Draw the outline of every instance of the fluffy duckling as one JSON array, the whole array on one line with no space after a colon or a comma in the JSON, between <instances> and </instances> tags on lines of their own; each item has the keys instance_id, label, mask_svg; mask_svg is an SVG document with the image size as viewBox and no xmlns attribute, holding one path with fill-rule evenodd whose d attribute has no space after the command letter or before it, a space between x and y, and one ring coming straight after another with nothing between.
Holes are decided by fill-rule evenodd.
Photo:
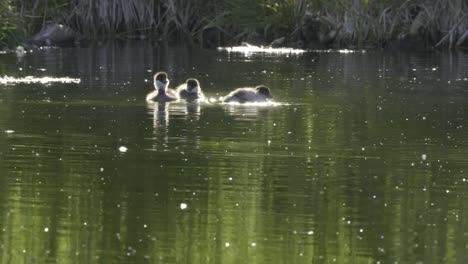
<instances>
[{"instance_id":1,"label":"fluffy duckling","mask_svg":"<svg viewBox=\"0 0 468 264\"><path fill-rule=\"evenodd\" d=\"M174 101L179 99L178 95L176 91L168 88L169 82L170 82L168 78L167 77L167 73L163 72L159 72L154 75L154 83L155 91L152 92L147 95L146 98L147 101L159 101L161 102Z\"/></svg>"},{"instance_id":2,"label":"fluffy duckling","mask_svg":"<svg viewBox=\"0 0 468 264\"><path fill-rule=\"evenodd\" d=\"M199 82L197 79L187 79L186 84L182 84L177 88L177 92L180 98L188 100L199 100L201 101L205 99L205 97L201 89Z\"/></svg>"},{"instance_id":3,"label":"fluffy duckling","mask_svg":"<svg viewBox=\"0 0 468 264\"><path fill-rule=\"evenodd\" d=\"M265 102L271 100L273 97L271 93L269 88L263 85L261 85L254 88L239 88L233 91L223 98L223 102L227 103L232 102L242 103L253 102Z\"/></svg>"}]
</instances>

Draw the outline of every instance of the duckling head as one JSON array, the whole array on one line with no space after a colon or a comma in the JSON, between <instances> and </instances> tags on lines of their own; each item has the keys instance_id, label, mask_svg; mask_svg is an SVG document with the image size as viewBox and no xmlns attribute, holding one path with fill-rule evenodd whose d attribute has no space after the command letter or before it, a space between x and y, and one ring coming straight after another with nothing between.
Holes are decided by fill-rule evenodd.
<instances>
[{"instance_id":1,"label":"duckling head","mask_svg":"<svg viewBox=\"0 0 468 264\"><path fill-rule=\"evenodd\" d=\"M193 93L195 94L199 92L200 90L200 85L198 80L196 79L188 79L186 82L186 89L189 93Z\"/></svg>"},{"instance_id":2,"label":"duckling head","mask_svg":"<svg viewBox=\"0 0 468 264\"><path fill-rule=\"evenodd\" d=\"M268 99L272 99L273 97L271 93L269 88L263 85L262 85L255 87L257 94L261 94L267 98Z\"/></svg>"},{"instance_id":3,"label":"duckling head","mask_svg":"<svg viewBox=\"0 0 468 264\"><path fill-rule=\"evenodd\" d=\"M167 77L167 73L163 72L159 72L154 75L154 85L156 89L161 90L165 90L169 84L169 80Z\"/></svg>"}]
</instances>

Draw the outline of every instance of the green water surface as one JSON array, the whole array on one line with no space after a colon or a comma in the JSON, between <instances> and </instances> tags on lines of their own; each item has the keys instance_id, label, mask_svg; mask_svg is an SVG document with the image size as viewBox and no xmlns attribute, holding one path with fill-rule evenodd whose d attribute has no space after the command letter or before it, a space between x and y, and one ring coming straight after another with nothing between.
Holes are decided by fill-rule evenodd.
<instances>
[{"instance_id":1,"label":"green water surface","mask_svg":"<svg viewBox=\"0 0 468 264\"><path fill-rule=\"evenodd\" d=\"M41 49L18 58L14 53L0 54L0 77L48 76L78 78L80 83L36 83L0 84L0 263L468 263L468 252L468 53L454 53L311 52L300 55L247 54L189 48L154 47L145 42L70 49ZM205 93L215 99L237 87L264 84L270 87L278 106L243 106L212 104L148 104L143 99L151 87L152 73L167 70L173 87L191 77L198 78Z\"/></svg>"}]
</instances>

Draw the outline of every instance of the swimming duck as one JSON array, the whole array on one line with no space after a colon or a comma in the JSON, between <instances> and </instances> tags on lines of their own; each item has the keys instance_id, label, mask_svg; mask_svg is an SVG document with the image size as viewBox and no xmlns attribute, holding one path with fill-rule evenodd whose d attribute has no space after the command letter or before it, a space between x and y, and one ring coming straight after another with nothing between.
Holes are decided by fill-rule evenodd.
<instances>
[{"instance_id":1,"label":"swimming duck","mask_svg":"<svg viewBox=\"0 0 468 264\"><path fill-rule=\"evenodd\" d=\"M179 99L177 92L175 90L168 88L169 82L170 82L168 78L167 77L167 73L163 72L159 72L154 75L154 83L155 91L152 92L147 95L146 98L147 101L158 101L163 102L170 101L174 101Z\"/></svg>"},{"instance_id":2,"label":"swimming duck","mask_svg":"<svg viewBox=\"0 0 468 264\"><path fill-rule=\"evenodd\" d=\"M177 92L180 98L188 100L200 100L200 101L205 99L205 97L202 91L198 80L196 79L187 79L186 83L181 85L177 88Z\"/></svg>"},{"instance_id":3,"label":"swimming duck","mask_svg":"<svg viewBox=\"0 0 468 264\"><path fill-rule=\"evenodd\" d=\"M273 97L268 87L264 86L265 85L261 85L254 88L239 88L233 91L223 98L223 102L227 103L232 102L244 103L251 102L265 102L271 100Z\"/></svg>"}]
</instances>

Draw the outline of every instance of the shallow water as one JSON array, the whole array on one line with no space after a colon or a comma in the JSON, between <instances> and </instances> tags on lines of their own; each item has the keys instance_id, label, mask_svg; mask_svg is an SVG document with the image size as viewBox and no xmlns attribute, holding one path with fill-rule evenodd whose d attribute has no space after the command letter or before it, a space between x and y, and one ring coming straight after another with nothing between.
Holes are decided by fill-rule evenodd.
<instances>
[{"instance_id":1,"label":"shallow water","mask_svg":"<svg viewBox=\"0 0 468 264\"><path fill-rule=\"evenodd\" d=\"M0 263L369 263L466 263L468 259L468 136L466 132L468 104L468 53L447 53L315 52L300 54L264 54L178 48L152 47L148 44L135 43L80 49L43 49L18 57L14 53L0 54L0 76L19 78L29 76L80 79L79 83L48 82L22 83L0 83ZM151 75L157 70L167 70L173 87L189 77L197 77L208 97L218 98L234 88L262 83L270 87L279 105L259 106L172 103L168 104L147 104L143 99L151 87Z\"/></svg>"}]
</instances>

